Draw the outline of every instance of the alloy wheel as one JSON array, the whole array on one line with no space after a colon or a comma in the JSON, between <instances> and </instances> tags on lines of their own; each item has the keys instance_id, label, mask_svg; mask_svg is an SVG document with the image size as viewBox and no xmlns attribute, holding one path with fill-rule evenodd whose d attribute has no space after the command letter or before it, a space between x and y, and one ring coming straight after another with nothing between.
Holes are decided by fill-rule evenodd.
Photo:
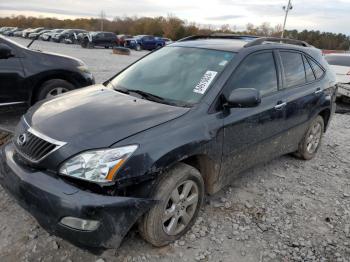
<instances>
[{"instance_id":1,"label":"alloy wheel","mask_svg":"<svg viewBox=\"0 0 350 262\"><path fill-rule=\"evenodd\" d=\"M163 225L163 229L167 235L176 235L182 232L191 221L195 213L198 204L199 198L199 190L197 184L191 180L187 180L182 183L173 190L167 202L164 212L162 221Z\"/></svg>"},{"instance_id":2,"label":"alloy wheel","mask_svg":"<svg viewBox=\"0 0 350 262\"><path fill-rule=\"evenodd\" d=\"M69 91L67 88L59 87L52 89L46 96L46 98L50 98L61 94L65 93Z\"/></svg>"},{"instance_id":3,"label":"alloy wheel","mask_svg":"<svg viewBox=\"0 0 350 262\"><path fill-rule=\"evenodd\" d=\"M306 146L308 153L313 154L317 149L319 145L321 139L322 133L322 127L320 123L318 122L314 124L314 125L311 129L306 141L307 146Z\"/></svg>"}]
</instances>

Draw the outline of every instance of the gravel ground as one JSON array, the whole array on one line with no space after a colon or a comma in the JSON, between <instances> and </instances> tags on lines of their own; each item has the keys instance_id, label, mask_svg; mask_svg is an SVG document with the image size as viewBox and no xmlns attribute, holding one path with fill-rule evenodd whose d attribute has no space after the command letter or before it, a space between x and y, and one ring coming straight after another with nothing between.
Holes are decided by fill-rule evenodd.
<instances>
[{"instance_id":1,"label":"gravel ground","mask_svg":"<svg viewBox=\"0 0 350 262\"><path fill-rule=\"evenodd\" d=\"M135 228L130 232L119 249L102 251L89 251L80 249L55 236L51 236L38 226L35 220L21 208L0 187L0 261L82 261L86 262L95 261L252 261L350 261L350 115L335 114L330 127L324 138L323 144L316 158L310 161L302 161L290 156L282 157L244 173L231 186L224 189L214 196L208 197L197 222L190 232L180 240L164 248L155 248L142 240ZM44 43L49 48L52 44L56 52L62 52L70 49L79 50L77 46L69 46ZM102 61L90 60L91 64L81 56L84 50L71 53L82 59L94 70L93 64L108 65ZM119 59L119 55L108 57L108 50L90 50L86 52L87 57L94 52L99 52L110 59ZM101 80L111 72L104 71L96 78ZM5 121L7 114L3 113L0 118ZM117 71L119 65L115 65Z\"/></svg>"},{"instance_id":2,"label":"gravel ground","mask_svg":"<svg viewBox=\"0 0 350 262\"><path fill-rule=\"evenodd\" d=\"M96 254L75 247L63 240L48 234L38 226L34 219L17 205L15 201L0 188L0 261L162 261L322 261L350 261L350 143L349 139L350 129L350 116L337 114L323 140L323 144L317 157L310 161L302 161L289 156L285 156L246 172L231 186L208 198L197 222L191 231L185 237L165 248L155 248L142 240L135 229L130 232L119 249L106 251Z\"/></svg>"}]
</instances>

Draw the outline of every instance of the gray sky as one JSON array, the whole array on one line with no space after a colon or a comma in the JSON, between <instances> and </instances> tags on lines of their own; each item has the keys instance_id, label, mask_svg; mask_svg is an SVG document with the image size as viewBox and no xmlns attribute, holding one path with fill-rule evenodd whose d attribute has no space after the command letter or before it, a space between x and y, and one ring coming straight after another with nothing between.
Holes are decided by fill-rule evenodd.
<instances>
[{"instance_id":1,"label":"gray sky","mask_svg":"<svg viewBox=\"0 0 350 262\"><path fill-rule=\"evenodd\" d=\"M59 18L92 17L97 17L101 10L104 10L108 18L112 18L116 16L166 16L170 14L174 15L189 22L194 22L200 24L210 24L214 25L229 24L243 30L248 22L258 25L264 22L268 22L272 25L282 24L284 14L282 8L283 5L287 5L287 0L212 0L208 1L200 0L176 0L172 1L160 0L49 0L0 0L0 16L16 14L40 16L53 16ZM287 25L287 29L314 29L339 33L350 34L350 0L292 0L293 6Z\"/></svg>"}]
</instances>

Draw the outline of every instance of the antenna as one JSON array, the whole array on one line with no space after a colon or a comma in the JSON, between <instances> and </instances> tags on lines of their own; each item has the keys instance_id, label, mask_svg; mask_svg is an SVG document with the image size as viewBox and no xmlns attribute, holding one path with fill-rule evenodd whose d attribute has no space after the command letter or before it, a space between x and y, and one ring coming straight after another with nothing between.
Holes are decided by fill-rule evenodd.
<instances>
[{"instance_id":1,"label":"antenna","mask_svg":"<svg viewBox=\"0 0 350 262\"><path fill-rule=\"evenodd\" d=\"M289 11L293 9L293 7L291 3L291 0L288 0L288 4L287 6L283 6L283 10L285 11L285 15L282 31L281 38L284 38L284 35L286 23Z\"/></svg>"}]
</instances>

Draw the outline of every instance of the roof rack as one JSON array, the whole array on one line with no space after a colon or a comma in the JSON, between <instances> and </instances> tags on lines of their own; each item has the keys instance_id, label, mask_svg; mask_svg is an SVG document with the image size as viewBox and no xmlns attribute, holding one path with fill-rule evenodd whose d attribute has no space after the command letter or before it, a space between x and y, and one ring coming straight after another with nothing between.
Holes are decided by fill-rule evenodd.
<instances>
[{"instance_id":1,"label":"roof rack","mask_svg":"<svg viewBox=\"0 0 350 262\"><path fill-rule=\"evenodd\" d=\"M250 47L263 44L263 43L268 42L272 42L289 44L302 46L307 47L312 47L307 42L299 40L285 38L267 37L260 37L246 44L244 47Z\"/></svg>"},{"instance_id":2,"label":"roof rack","mask_svg":"<svg viewBox=\"0 0 350 262\"><path fill-rule=\"evenodd\" d=\"M186 37L182 39L178 40L178 42L190 41L194 40L205 39L235 39L239 40L256 39L260 38L258 36L246 35L227 34L223 33L213 33L215 34L205 35L197 35Z\"/></svg>"},{"instance_id":3,"label":"roof rack","mask_svg":"<svg viewBox=\"0 0 350 262\"><path fill-rule=\"evenodd\" d=\"M267 37L248 35L224 34L226 33L213 33L215 34L205 35L197 35L186 37L182 39L178 40L178 42L190 41L204 39L226 39L247 40L251 40L246 44L244 46L245 48L264 44L265 43L282 43L295 45L307 47L311 47L313 46L304 41L293 39L283 38L271 37Z\"/></svg>"}]
</instances>

